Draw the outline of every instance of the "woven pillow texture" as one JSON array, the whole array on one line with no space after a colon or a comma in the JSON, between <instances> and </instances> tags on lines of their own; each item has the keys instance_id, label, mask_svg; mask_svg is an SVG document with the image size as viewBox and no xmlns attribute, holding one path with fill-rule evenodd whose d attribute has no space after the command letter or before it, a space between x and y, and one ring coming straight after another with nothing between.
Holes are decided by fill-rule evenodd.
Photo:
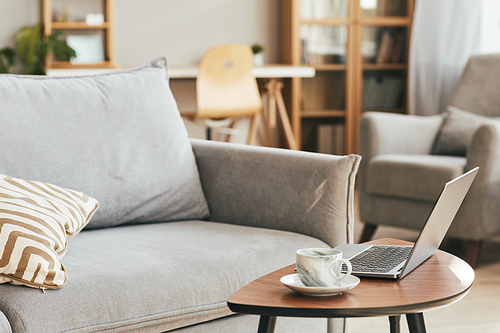
<instances>
[{"instance_id":1,"label":"woven pillow texture","mask_svg":"<svg viewBox=\"0 0 500 333\"><path fill-rule=\"evenodd\" d=\"M0 174L0 283L9 283L43 289L56 289L64 286L67 280L67 273L60 261L67 249L68 238L77 235L89 221L99 206L99 201L83 193L36 181L29 181L6 176Z\"/></svg>"}]
</instances>

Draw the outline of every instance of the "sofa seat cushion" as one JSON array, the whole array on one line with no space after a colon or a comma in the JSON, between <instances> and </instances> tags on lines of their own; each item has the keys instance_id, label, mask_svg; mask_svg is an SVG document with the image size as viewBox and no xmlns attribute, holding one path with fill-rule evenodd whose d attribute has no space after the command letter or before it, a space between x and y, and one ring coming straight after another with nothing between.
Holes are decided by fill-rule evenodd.
<instances>
[{"instance_id":1,"label":"sofa seat cushion","mask_svg":"<svg viewBox=\"0 0 500 333\"><path fill-rule=\"evenodd\" d=\"M107 227L127 223L190 220L208 218L209 211L200 182L198 170L188 135L169 86L166 60L162 58L142 67L100 75L75 77L57 77L18 75L0 75L0 102L2 114L0 125L0 173L19 178L40 181L80 191L98 199L102 205L86 228Z\"/></svg>"},{"instance_id":2,"label":"sofa seat cushion","mask_svg":"<svg viewBox=\"0 0 500 333\"><path fill-rule=\"evenodd\" d=\"M374 157L368 163L366 180L366 192L373 194L406 198L434 202L438 197L445 183L463 173L466 162L466 157L430 155L380 154Z\"/></svg>"},{"instance_id":3,"label":"sofa seat cushion","mask_svg":"<svg viewBox=\"0 0 500 333\"><path fill-rule=\"evenodd\" d=\"M64 332L125 332L154 327L151 331L161 332L229 315L231 311L226 306L227 299L242 286L267 273L295 262L295 250L306 247L326 247L325 243L314 238L290 232L202 221L184 221L179 222L123 226L105 229L83 231L74 239L63 261L69 272L68 282L64 288L43 292L33 289L10 285L3 285L0 309L10 321L14 332L54 332L54 327Z\"/></svg>"}]
</instances>

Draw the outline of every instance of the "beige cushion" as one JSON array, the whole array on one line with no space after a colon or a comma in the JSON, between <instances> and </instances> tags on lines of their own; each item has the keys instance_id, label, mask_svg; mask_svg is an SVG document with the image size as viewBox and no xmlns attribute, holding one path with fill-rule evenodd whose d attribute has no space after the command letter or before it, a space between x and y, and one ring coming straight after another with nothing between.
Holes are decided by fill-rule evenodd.
<instances>
[{"instance_id":1,"label":"beige cushion","mask_svg":"<svg viewBox=\"0 0 500 333\"><path fill-rule=\"evenodd\" d=\"M61 287L67 282L67 273L60 261L67 249L67 243L68 237L75 236L88 222L99 206L99 202L85 194L42 182L30 181L0 175L0 283L22 284L31 287L45 289L45 288L56 289Z\"/></svg>"},{"instance_id":2,"label":"beige cushion","mask_svg":"<svg viewBox=\"0 0 500 333\"><path fill-rule=\"evenodd\" d=\"M437 199L445 183L463 173L466 162L465 157L449 156L421 155L410 154L382 154L370 159L367 170L366 191L372 194L412 199L433 202Z\"/></svg>"},{"instance_id":3,"label":"beige cushion","mask_svg":"<svg viewBox=\"0 0 500 333\"><path fill-rule=\"evenodd\" d=\"M500 118L495 118L482 116L469 112L460 109L449 105L445 112L445 116L442 127L436 138L432 153L438 155L448 155L465 156L469 145L476 130L482 125Z\"/></svg>"}]
</instances>

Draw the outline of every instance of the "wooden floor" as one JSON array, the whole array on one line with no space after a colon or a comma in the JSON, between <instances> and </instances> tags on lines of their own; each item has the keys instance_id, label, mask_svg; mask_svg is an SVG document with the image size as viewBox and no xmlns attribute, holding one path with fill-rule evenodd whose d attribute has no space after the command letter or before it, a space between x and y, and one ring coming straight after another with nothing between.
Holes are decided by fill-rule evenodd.
<instances>
[{"instance_id":1,"label":"wooden floor","mask_svg":"<svg viewBox=\"0 0 500 333\"><path fill-rule=\"evenodd\" d=\"M447 307L430 311L424 312L424 316L428 333L458 333L465 332L500 333L500 239L485 244L476 273L476 278L471 290L464 299ZM358 318L350 319L350 333L389 333L389 320L385 317L375 317L373 318ZM374 238L390 237L414 241L419 233L402 229L387 227L380 227L375 233ZM441 248L462 258L465 253L465 245L459 241L445 239ZM355 239L359 240L363 225L358 221L355 226ZM402 318L401 324L402 332L408 332L406 320Z\"/></svg>"}]
</instances>

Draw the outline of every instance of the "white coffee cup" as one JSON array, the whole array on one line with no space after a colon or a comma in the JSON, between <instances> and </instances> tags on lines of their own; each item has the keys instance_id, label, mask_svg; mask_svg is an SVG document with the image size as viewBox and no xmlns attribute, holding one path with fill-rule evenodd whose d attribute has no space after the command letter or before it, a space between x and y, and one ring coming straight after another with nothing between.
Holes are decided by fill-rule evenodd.
<instances>
[{"instance_id":1,"label":"white coffee cup","mask_svg":"<svg viewBox=\"0 0 500 333\"><path fill-rule=\"evenodd\" d=\"M301 249L296 252L296 263L298 275L301 281L305 286L316 287L325 287L340 286L340 281L351 274L352 268L351 263L346 259L342 259L342 252L338 250L330 248L308 248L306 249ZM342 264L346 264L347 268L347 274L341 274Z\"/></svg>"}]
</instances>

